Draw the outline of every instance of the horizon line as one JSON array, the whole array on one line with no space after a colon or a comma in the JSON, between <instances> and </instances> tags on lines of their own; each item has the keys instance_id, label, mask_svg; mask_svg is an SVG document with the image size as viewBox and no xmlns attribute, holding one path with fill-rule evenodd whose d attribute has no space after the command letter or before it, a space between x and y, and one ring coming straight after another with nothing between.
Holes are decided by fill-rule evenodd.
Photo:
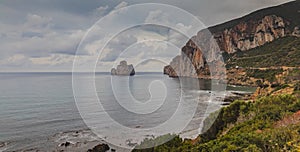
<instances>
[{"instance_id":1,"label":"horizon line","mask_svg":"<svg viewBox=\"0 0 300 152\"><path fill-rule=\"evenodd\" d=\"M102 71L75 71L77 72L73 71L0 71L0 73L110 73L112 72ZM164 72L156 71L141 71L137 72L134 73L162 73Z\"/></svg>"}]
</instances>

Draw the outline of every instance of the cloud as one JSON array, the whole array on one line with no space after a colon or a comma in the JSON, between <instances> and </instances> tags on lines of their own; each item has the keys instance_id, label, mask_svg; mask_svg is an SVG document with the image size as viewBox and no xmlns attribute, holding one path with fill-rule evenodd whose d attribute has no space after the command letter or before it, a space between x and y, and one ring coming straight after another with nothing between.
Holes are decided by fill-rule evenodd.
<instances>
[{"instance_id":1,"label":"cloud","mask_svg":"<svg viewBox=\"0 0 300 152\"><path fill-rule=\"evenodd\" d=\"M50 24L52 20L51 18L47 17L40 16L36 14L28 14L27 16L27 20L25 24L25 27L34 28L48 28L46 27L50 26Z\"/></svg>"},{"instance_id":2,"label":"cloud","mask_svg":"<svg viewBox=\"0 0 300 152\"><path fill-rule=\"evenodd\" d=\"M85 32L86 31L80 30L74 30L62 31L54 29L55 25L52 18L39 15L31 13L26 15L26 19L23 23L19 24L9 25L11 24L0 24L1 29L0 33L2 33L0 44L1 45L0 52L0 66L2 70L7 71L29 71L38 69L39 70L51 69L57 71L64 69L70 71L73 60L69 60L75 54L77 46ZM7 31L2 31L4 29Z\"/></svg>"},{"instance_id":3,"label":"cloud","mask_svg":"<svg viewBox=\"0 0 300 152\"><path fill-rule=\"evenodd\" d=\"M28 60L27 60L26 56L25 56L21 54L16 54L12 56L5 59L1 61L0 62L1 65L5 65L14 66L24 65Z\"/></svg>"},{"instance_id":4,"label":"cloud","mask_svg":"<svg viewBox=\"0 0 300 152\"><path fill-rule=\"evenodd\" d=\"M109 9L109 6L107 5L105 6L101 6L95 9L94 11L94 15L100 17L101 17L108 13Z\"/></svg>"},{"instance_id":5,"label":"cloud","mask_svg":"<svg viewBox=\"0 0 300 152\"><path fill-rule=\"evenodd\" d=\"M127 6L129 4L127 2L123 1L120 3L116 6L115 6L114 10L115 8L115 10L120 9Z\"/></svg>"},{"instance_id":6,"label":"cloud","mask_svg":"<svg viewBox=\"0 0 300 152\"><path fill-rule=\"evenodd\" d=\"M11 51L13 54L13 52L18 53L26 53L28 57L29 56L33 56L37 57L41 56L48 56L54 53L69 54L74 55L76 50L77 45L81 39L84 33L85 32L78 30L80 31L71 31L67 33L63 33L65 34L55 32L43 33L35 34L33 33L29 36L28 32L24 38L24 34L20 37L13 38L18 41L8 42L2 45L1 50Z\"/></svg>"},{"instance_id":7,"label":"cloud","mask_svg":"<svg viewBox=\"0 0 300 152\"><path fill-rule=\"evenodd\" d=\"M169 63L167 62L162 62L165 60L161 60L149 59L151 60L147 60L136 65L135 66L136 71L152 72L162 72L162 67L166 66Z\"/></svg>"},{"instance_id":8,"label":"cloud","mask_svg":"<svg viewBox=\"0 0 300 152\"><path fill-rule=\"evenodd\" d=\"M164 10L158 10L160 9L153 11L149 12L149 15L146 17L145 22L146 23L161 23L168 24L172 23L170 21L171 18L173 18L175 17L170 15L172 14L168 14L164 12L162 11Z\"/></svg>"},{"instance_id":9,"label":"cloud","mask_svg":"<svg viewBox=\"0 0 300 152\"><path fill-rule=\"evenodd\" d=\"M58 54L52 54L51 56L39 58L30 58L30 60L33 64L40 65L49 65L54 66L67 64L71 65L74 59L74 57L73 56Z\"/></svg>"},{"instance_id":10,"label":"cloud","mask_svg":"<svg viewBox=\"0 0 300 152\"><path fill-rule=\"evenodd\" d=\"M121 54L121 53L131 45L137 42L137 38L134 35L130 34L121 34L117 37L111 40L107 46L108 49L107 49L102 53L105 54L101 59L100 57L100 61L105 62L110 61L115 61Z\"/></svg>"}]
</instances>

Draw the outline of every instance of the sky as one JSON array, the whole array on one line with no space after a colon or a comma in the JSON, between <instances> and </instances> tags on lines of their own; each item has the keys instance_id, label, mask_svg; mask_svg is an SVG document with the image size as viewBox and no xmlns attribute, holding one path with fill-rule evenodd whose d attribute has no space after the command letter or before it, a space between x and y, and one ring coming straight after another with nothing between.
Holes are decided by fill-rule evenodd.
<instances>
[{"instance_id":1,"label":"sky","mask_svg":"<svg viewBox=\"0 0 300 152\"><path fill-rule=\"evenodd\" d=\"M247 14L258 9L276 5L290 1L288 0L174 0L166 0L162 1L156 0L91 0L84 1L78 0L0 0L0 72L20 72L73 71L88 71L93 70L101 72L109 72L111 68L116 66L120 60L127 60L127 62L134 65L138 72L162 71L163 66L169 63L174 57L180 53L180 49L186 42L190 36L194 35L203 28L218 24Z\"/></svg>"}]
</instances>

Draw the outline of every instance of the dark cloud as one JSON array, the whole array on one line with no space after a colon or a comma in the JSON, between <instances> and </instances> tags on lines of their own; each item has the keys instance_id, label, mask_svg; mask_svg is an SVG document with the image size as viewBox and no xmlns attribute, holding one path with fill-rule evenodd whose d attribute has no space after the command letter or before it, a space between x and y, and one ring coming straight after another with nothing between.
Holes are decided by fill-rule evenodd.
<instances>
[{"instance_id":1,"label":"dark cloud","mask_svg":"<svg viewBox=\"0 0 300 152\"><path fill-rule=\"evenodd\" d=\"M27 38L38 37L42 38L43 36L43 34L42 33L34 32L23 32L22 35L22 37L26 38L27 36Z\"/></svg>"},{"instance_id":2,"label":"dark cloud","mask_svg":"<svg viewBox=\"0 0 300 152\"><path fill-rule=\"evenodd\" d=\"M5 0L1 1L2 6L3 5L14 8L21 11L63 11L80 15L87 15L93 10L99 7L100 6L105 6L107 5L112 6L116 5L121 2L118 0L110 1L112 0L90 0L86 1L78 0L25 0L27 1L21 0Z\"/></svg>"},{"instance_id":3,"label":"dark cloud","mask_svg":"<svg viewBox=\"0 0 300 152\"><path fill-rule=\"evenodd\" d=\"M176 6L189 12L196 16L198 16L204 24L208 26L224 22L225 21L242 16L257 9L267 7L274 5L278 5L278 4L287 2L293 0L184 0L186 1L178 0L163 0L165 1L157 0L127 0L133 3L162 3Z\"/></svg>"}]
</instances>

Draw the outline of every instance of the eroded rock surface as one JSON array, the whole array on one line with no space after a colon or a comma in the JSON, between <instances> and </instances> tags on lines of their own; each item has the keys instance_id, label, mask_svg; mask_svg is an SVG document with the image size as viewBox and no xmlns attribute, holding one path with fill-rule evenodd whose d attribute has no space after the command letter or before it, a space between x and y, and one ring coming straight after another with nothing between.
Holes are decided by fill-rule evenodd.
<instances>
[{"instance_id":1,"label":"eroded rock surface","mask_svg":"<svg viewBox=\"0 0 300 152\"><path fill-rule=\"evenodd\" d=\"M241 18L237 19L218 25L209 28L198 32L195 36L191 38L181 50L181 55L174 57L170 64L164 68L164 73L172 77L176 77L181 76L186 77L191 77L206 78L215 75L222 75L224 71L219 72L222 68L222 54L225 53L231 54L240 51L246 51L250 49L256 48L265 44L272 42L277 39L288 36L300 36L300 31L299 29L300 25L299 20L300 16L299 11L300 5L300 1L295 1L289 3L257 11ZM211 69L212 67L216 69Z\"/></svg>"},{"instance_id":2,"label":"eroded rock surface","mask_svg":"<svg viewBox=\"0 0 300 152\"><path fill-rule=\"evenodd\" d=\"M132 64L128 65L127 66L127 62L125 61L121 61L119 65L118 64L117 68L112 68L111 71L111 75L118 75L131 76L135 75L135 71L133 66Z\"/></svg>"},{"instance_id":3,"label":"eroded rock surface","mask_svg":"<svg viewBox=\"0 0 300 152\"><path fill-rule=\"evenodd\" d=\"M274 15L268 15L259 20L250 20L247 22L242 22L236 25L231 28L226 29L222 31L216 31L213 33L211 33L207 30L203 30L198 32L197 36L192 37L181 50L181 55L177 56L173 59L169 65L164 68L164 73L172 77L182 76L197 77L203 78L204 77L210 75L213 70L208 68L208 65L215 65L213 67L222 67L221 63L222 59L221 53L226 52L230 54L239 51L244 51L261 46L265 44L273 41L279 38L284 37L292 33L286 28L289 22L285 20L281 17ZM294 28L293 35L298 35L298 28ZM220 68L215 70L220 72Z\"/></svg>"}]
</instances>

